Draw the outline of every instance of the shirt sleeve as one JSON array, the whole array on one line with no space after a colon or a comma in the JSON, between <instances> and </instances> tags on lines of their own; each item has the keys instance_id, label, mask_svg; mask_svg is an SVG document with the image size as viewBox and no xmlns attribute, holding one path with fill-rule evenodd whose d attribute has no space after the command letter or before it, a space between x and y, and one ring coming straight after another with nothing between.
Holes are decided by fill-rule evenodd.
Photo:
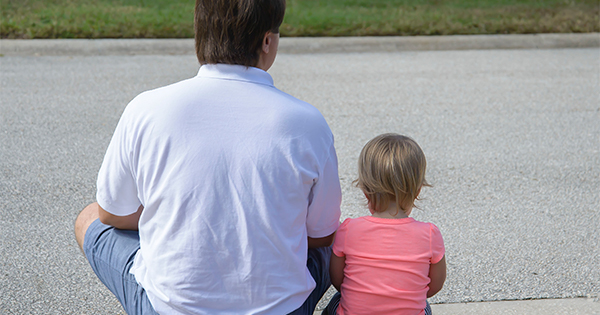
<instances>
[{"instance_id":1,"label":"shirt sleeve","mask_svg":"<svg viewBox=\"0 0 600 315\"><path fill-rule=\"evenodd\" d=\"M336 153L333 144L331 144L328 158L325 162L317 180L314 184L311 191L312 199L309 204L306 224L308 236L314 238L319 238L328 236L335 232L339 225L339 221L341 214L340 206L341 202L341 191L338 173L338 166Z\"/></svg>"},{"instance_id":2,"label":"shirt sleeve","mask_svg":"<svg viewBox=\"0 0 600 315\"><path fill-rule=\"evenodd\" d=\"M437 263L442 259L445 254L445 248L443 239L441 233L438 228L438 227L433 224L430 224L430 229L431 251L431 263L433 264Z\"/></svg>"},{"instance_id":3,"label":"shirt sleeve","mask_svg":"<svg viewBox=\"0 0 600 315\"><path fill-rule=\"evenodd\" d=\"M332 249L333 253L337 256L340 257L344 257L345 255L345 246L346 234L348 230L348 225L351 219L349 218L348 218L340 225L336 233L334 243Z\"/></svg>"},{"instance_id":4,"label":"shirt sleeve","mask_svg":"<svg viewBox=\"0 0 600 315\"><path fill-rule=\"evenodd\" d=\"M127 136L131 137L133 133L127 130L127 108L117 126L109 145L97 178L97 191L96 198L99 205L105 210L113 215L124 216L135 213L141 204L138 198L137 188L129 160L131 156Z\"/></svg>"}]
</instances>

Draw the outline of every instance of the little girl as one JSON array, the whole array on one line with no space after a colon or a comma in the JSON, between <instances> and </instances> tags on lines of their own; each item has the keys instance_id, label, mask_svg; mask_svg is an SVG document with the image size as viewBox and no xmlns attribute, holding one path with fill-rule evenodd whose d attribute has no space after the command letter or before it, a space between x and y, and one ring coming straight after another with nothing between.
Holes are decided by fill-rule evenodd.
<instances>
[{"instance_id":1,"label":"little girl","mask_svg":"<svg viewBox=\"0 0 600 315\"><path fill-rule=\"evenodd\" d=\"M443 286L446 276L445 251L442 237L437 227L433 224L416 221L409 216L422 187L429 186L425 180L426 160L422 150L415 141L405 136L394 134L383 134L367 143L360 154L357 185L362 190L368 201L368 207L372 215L343 221L336 234L330 268L331 281L338 291L322 314L432 314L426 299L436 294Z\"/></svg>"}]
</instances>

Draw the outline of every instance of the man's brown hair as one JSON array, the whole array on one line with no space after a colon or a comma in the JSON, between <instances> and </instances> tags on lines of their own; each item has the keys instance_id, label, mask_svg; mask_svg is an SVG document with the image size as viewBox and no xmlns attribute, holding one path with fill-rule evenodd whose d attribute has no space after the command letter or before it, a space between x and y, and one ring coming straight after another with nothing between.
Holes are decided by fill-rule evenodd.
<instances>
[{"instance_id":1,"label":"man's brown hair","mask_svg":"<svg viewBox=\"0 0 600 315\"><path fill-rule=\"evenodd\" d=\"M220 63L253 66L257 65L264 35L269 31L279 34L279 27L282 23L285 11L285 0L196 0L195 15L195 39L196 53L200 64L213 64Z\"/></svg>"}]
</instances>

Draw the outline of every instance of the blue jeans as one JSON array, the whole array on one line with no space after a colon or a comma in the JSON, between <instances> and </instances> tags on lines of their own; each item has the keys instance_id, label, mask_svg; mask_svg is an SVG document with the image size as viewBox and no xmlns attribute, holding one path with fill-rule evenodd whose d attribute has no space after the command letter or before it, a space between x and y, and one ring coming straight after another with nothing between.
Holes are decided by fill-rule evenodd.
<instances>
[{"instance_id":1,"label":"blue jeans","mask_svg":"<svg viewBox=\"0 0 600 315\"><path fill-rule=\"evenodd\" d=\"M86 256L93 270L98 277L117 298L123 307L127 314L157 314L147 297L145 290L138 284L133 274L129 272L132 265L136 252L140 248L139 235L137 231L123 230L117 229L107 225L102 224L98 219L91 224L86 232L83 249Z\"/></svg>"},{"instance_id":2,"label":"blue jeans","mask_svg":"<svg viewBox=\"0 0 600 315\"><path fill-rule=\"evenodd\" d=\"M331 247L323 247L308 250L307 266L312 276L316 283L316 287L315 288L301 307L289 314L292 315L312 315L316 306L321 298L331 285L329 270L330 260L332 249Z\"/></svg>"},{"instance_id":3,"label":"blue jeans","mask_svg":"<svg viewBox=\"0 0 600 315\"><path fill-rule=\"evenodd\" d=\"M331 299L329 303L324 310L323 309L322 315L335 315L340 301L341 295L338 291ZM424 310L425 311L425 315L432 315L431 307L430 306L428 302L426 300L426 306Z\"/></svg>"},{"instance_id":4,"label":"blue jeans","mask_svg":"<svg viewBox=\"0 0 600 315\"><path fill-rule=\"evenodd\" d=\"M136 252L140 248L139 235L137 231L121 230L102 224L98 219L89 226L84 239L84 252L93 270L98 277L117 298L128 314L157 314L150 302L143 287L138 284L134 276L129 272L132 265ZM312 315L317 304L330 285L329 264L331 253L331 247L325 247L314 249L309 249L308 253L307 266L317 285L302 306L289 314L298 315Z\"/></svg>"}]
</instances>

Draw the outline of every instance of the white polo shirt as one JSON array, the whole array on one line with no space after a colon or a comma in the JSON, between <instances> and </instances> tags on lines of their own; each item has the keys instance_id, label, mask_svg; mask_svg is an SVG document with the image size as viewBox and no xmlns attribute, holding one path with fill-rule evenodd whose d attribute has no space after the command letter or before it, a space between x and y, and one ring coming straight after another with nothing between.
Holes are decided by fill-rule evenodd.
<instances>
[{"instance_id":1,"label":"white polo shirt","mask_svg":"<svg viewBox=\"0 0 600 315\"><path fill-rule=\"evenodd\" d=\"M141 205L145 206L139 224L140 246L131 271L143 287L156 310L163 314L286 314L301 306L316 284L306 267L307 251L307 236L317 238L332 235L339 225L341 195L333 137L327 123L317 109L278 90L267 72L251 67L219 64L202 66L196 77L140 94L126 108L114 133L99 173L97 199L102 208L115 215L130 215Z\"/></svg>"}]
</instances>

